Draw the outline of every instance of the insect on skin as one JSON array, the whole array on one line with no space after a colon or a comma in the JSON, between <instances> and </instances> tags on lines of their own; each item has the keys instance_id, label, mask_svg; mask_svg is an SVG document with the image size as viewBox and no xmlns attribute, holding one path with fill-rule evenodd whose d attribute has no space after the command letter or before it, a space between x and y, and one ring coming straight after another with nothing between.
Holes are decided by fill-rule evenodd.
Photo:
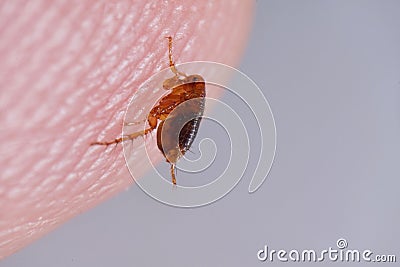
<instances>
[{"instance_id":1,"label":"insect on skin","mask_svg":"<svg viewBox=\"0 0 400 267\"><path fill-rule=\"evenodd\" d=\"M110 141L95 141L89 145L99 145L108 146L112 144L117 144L129 140L133 140L140 136L144 136L156 129L157 129L157 145L168 163L170 163L170 168L172 183L176 186L175 166L178 161L190 148L197 134L204 110L205 104L205 80L199 75L188 75L177 70L172 58L172 44L173 40L171 36L167 36L168 42L168 46L169 66L174 76L168 79L163 82L163 88L171 92L163 97L151 110L147 117L149 127L144 130L123 136ZM181 104L182 106L174 111Z\"/></svg>"}]
</instances>

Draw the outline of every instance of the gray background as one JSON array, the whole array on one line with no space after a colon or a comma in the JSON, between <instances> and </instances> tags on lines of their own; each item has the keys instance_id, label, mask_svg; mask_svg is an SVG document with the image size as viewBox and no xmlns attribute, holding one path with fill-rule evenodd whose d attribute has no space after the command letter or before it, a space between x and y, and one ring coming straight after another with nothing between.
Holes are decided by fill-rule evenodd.
<instances>
[{"instance_id":1,"label":"gray background","mask_svg":"<svg viewBox=\"0 0 400 267\"><path fill-rule=\"evenodd\" d=\"M183 266L250 266L280 264L276 262L258 262L256 252L266 244L272 249L312 249L319 250L335 247L337 238L346 238L350 249L369 249L378 254L395 254L400 262L400 233L399 182L400 118L400 1L258 1L256 19L250 42L240 69L259 85L268 99L275 116L278 137L277 152L274 165L266 182L255 194L248 194L246 190L251 177L245 177L237 187L223 199L203 208L191 209L173 208L154 201L135 186L86 213L75 218L35 243L1 262L0 266ZM280 263L297 266L301 263ZM341 266L345 263L330 263L335 266Z\"/></svg>"}]
</instances>

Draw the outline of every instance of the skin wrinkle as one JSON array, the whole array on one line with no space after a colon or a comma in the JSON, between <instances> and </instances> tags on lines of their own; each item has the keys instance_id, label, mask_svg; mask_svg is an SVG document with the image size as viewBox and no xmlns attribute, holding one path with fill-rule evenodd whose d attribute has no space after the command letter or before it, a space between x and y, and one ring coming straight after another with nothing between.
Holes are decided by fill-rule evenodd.
<instances>
[{"instance_id":1,"label":"skin wrinkle","mask_svg":"<svg viewBox=\"0 0 400 267\"><path fill-rule=\"evenodd\" d=\"M22 31L21 27L28 26L27 21L31 21L31 19L34 15L36 13L32 12L27 12L27 11L29 4L24 4L21 11L21 5L20 7L17 3L16 5L16 9L11 11L14 11L14 13L10 13L11 18L7 18L9 19L2 22L3 27L1 27L2 31L1 31L3 36L4 33L4 37L8 39L5 39L11 43L16 43L16 40L15 40L18 36L18 32ZM26 14L26 16L20 17L21 18L15 22L17 23L10 23L14 17L18 10L22 14ZM31 6L39 3L39 0L34 2L30 2ZM3 55L4 51L1 49L2 47L1 45L0 48L0 55ZM4 43L4 50L6 50L7 45L5 45L5 42L0 42L0 44ZM39 8L37 8L37 14L39 14ZM3 12L3 9L0 11ZM9 3L5 4L8 5ZM31 10L33 10L32 7ZM11 38L14 37L14 39ZM7 36L10 35L12 36Z\"/></svg>"},{"instance_id":2,"label":"skin wrinkle","mask_svg":"<svg viewBox=\"0 0 400 267\"><path fill-rule=\"evenodd\" d=\"M118 101L113 100L116 99L112 96L109 98L105 98L100 95L99 96L100 98L101 96L103 100L107 100L106 101L101 103L101 106L105 106L110 105L111 102L111 106L115 104L118 104ZM109 121L107 122L110 122L115 119L117 118L109 118ZM104 89L108 88L110 86L105 86L104 84L102 85ZM103 111L104 113L104 108ZM101 90L101 87L100 88ZM110 99L112 100L109 100Z\"/></svg>"},{"instance_id":3,"label":"skin wrinkle","mask_svg":"<svg viewBox=\"0 0 400 267\"><path fill-rule=\"evenodd\" d=\"M62 71L64 69L70 69L79 57L79 51L77 51L76 56L72 57L68 57L68 59L63 65L59 64L60 60L56 60L58 59L57 46L55 46L50 53L50 55L56 55L52 57L56 59L53 61L58 63L56 64L58 71L52 75L54 76L59 75ZM80 25L72 20L73 21L73 25L72 26L68 32L65 37L67 39L60 40L61 43L65 43L69 40L73 40L75 35L80 32L79 29L81 28L76 29L75 25ZM87 6L84 6L81 10L77 16L80 17L82 16L84 12L87 12ZM71 52L67 50L69 49L73 49L74 45L68 45L70 46L66 46L65 53L71 54ZM56 96L60 98L55 101L56 102L60 103L58 102L60 101L64 98L61 93ZM54 87L60 86L61 81L57 80L55 84L51 85ZM50 123L47 124L51 127ZM70 44L73 41L69 41ZM60 121L62 121L61 119L60 117Z\"/></svg>"},{"instance_id":4,"label":"skin wrinkle","mask_svg":"<svg viewBox=\"0 0 400 267\"><path fill-rule=\"evenodd\" d=\"M36 116L40 117L38 118L42 118L45 116L41 116L39 112L38 111L38 107L40 111L41 106L37 107L30 105L23 104L23 106L27 106L31 108L31 110L25 111L25 114L29 113L30 114L37 114ZM40 88L44 88L47 86L45 85L39 85L35 88L32 88L33 93L34 92ZM32 96L28 94L26 94L27 101L31 101ZM46 110L50 108L48 107L42 107L43 111L41 111L45 113L49 112ZM57 99L52 99L48 102L53 103L54 103L58 101ZM54 75L50 73L49 73L48 77L54 77ZM31 120L34 121L37 123L42 123L39 121L35 121L35 119ZM22 87L27 87L27 85L23 85ZM59 26L60 25L56 25L58 29ZM54 84L53 87L55 87ZM50 52L49 55L51 54ZM27 39L26 37L25 39ZM57 92L56 90L55 92ZM22 71L23 73L23 70Z\"/></svg>"},{"instance_id":5,"label":"skin wrinkle","mask_svg":"<svg viewBox=\"0 0 400 267\"><path fill-rule=\"evenodd\" d=\"M114 138L120 134L124 112L130 98L145 80L157 71L168 67L166 35L170 34L177 39L174 45L174 58L177 63L195 60L211 60L233 65L237 64L246 39L253 3L243 1L235 2L229 1L215 2L213 6L206 1L182 1L162 2L154 0L150 2L134 1L123 2L116 7L114 3L97 1L93 2L69 1L51 2L52 18L47 15L49 0L29 2L12 10L8 17L16 17L15 21L1 19L4 6L0 9L0 26L7 30L0 32L1 44L1 58L11 59L0 62L0 74L8 73L0 93L0 110L8 113L0 118L0 133L3 140L10 140L0 144L0 161L2 171L0 175L0 258L10 254L54 228L67 219L94 206L130 185L132 180L125 165L121 147L112 148L88 147L91 141ZM150 152L162 158L155 145L155 133L144 138L152 145ZM155 102L150 93L141 101ZM54 39L52 33L65 32ZM239 30L228 33L228 29L233 27ZM139 167L143 159L139 158L136 163ZM21 46L21 41L32 43ZM216 41L222 45L215 47ZM28 5L35 5L31 10ZM193 7L198 8L194 14ZM134 144L140 145L142 140Z\"/></svg>"},{"instance_id":6,"label":"skin wrinkle","mask_svg":"<svg viewBox=\"0 0 400 267\"><path fill-rule=\"evenodd\" d=\"M35 114L39 118L44 117L37 111L41 111L41 106L37 107L27 104L33 99L31 98L35 96L34 92L36 92L40 89L50 85L42 84L39 82L50 82L49 77L53 77L50 72L49 75L43 75L40 71L36 66L39 62L50 61L51 51L45 54L43 53L35 53L34 44L45 37L49 31L50 30L46 30L50 25L54 24L54 27L63 29L60 24L65 20L59 20L55 14L56 5L52 4L50 7L50 13L46 13L41 20L39 20L37 25L33 24L29 29L35 37L32 41L30 38L24 38L22 43L26 45L26 48L22 44L21 51L25 50L30 51L28 60L34 61L34 64L25 64L23 65L32 68L28 71L33 71L38 80L32 85L31 81L27 80L26 79L26 83L21 85L22 88L33 87L22 96L26 98L19 100L21 101L20 105L26 107L31 108L31 110L27 110L25 114ZM52 37L43 45L43 50L48 50L51 43ZM15 69L14 73L26 73L20 66L16 66L21 70L17 71ZM46 99L47 95L46 94L42 94L41 97ZM54 21L50 21L52 16L54 17ZM35 110L35 108L39 108L39 110ZM34 117L32 121L36 121ZM24 100L28 103L23 103ZM64 37L67 37L66 33ZM47 112L45 110L41 112Z\"/></svg>"}]
</instances>

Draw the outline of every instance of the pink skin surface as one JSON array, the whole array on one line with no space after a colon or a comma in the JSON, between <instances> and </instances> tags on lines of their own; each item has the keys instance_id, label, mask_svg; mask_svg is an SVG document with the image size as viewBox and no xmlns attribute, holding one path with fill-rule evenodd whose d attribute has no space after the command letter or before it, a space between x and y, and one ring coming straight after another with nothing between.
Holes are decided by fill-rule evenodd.
<instances>
[{"instance_id":1,"label":"pink skin surface","mask_svg":"<svg viewBox=\"0 0 400 267\"><path fill-rule=\"evenodd\" d=\"M234 66L238 63L247 39L252 19L254 2L241 0L211 1L89 1L11 0L1 2L0 12L0 135L0 259L20 249L72 217L89 209L132 184L133 180L125 165L121 145L113 151L99 147L89 147L91 141L112 139L119 136L125 109L131 97L144 81L159 70L168 66L166 35L175 36L174 57L177 62L204 60L220 62Z\"/></svg>"}]
</instances>

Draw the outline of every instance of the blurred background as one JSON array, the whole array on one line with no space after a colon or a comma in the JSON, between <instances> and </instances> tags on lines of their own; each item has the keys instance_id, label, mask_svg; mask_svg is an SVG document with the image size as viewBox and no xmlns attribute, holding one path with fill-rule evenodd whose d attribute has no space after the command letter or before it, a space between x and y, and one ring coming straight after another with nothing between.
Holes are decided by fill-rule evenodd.
<instances>
[{"instance_id":1,"label":"blurred background","mask_svg":"<svg viewBox=\"0 0 400 267\"><path fill-rule=\"evenodd\" d=\"M374 254L395 254L400 262L400 193L400 170L398 166L400 155L400 1L271 1L257 1L253 32L241 65L239 69L256 82L268 100L274 114L277 131L277 149L274 164L266 181L256 193L248 194L247 189L255 163L253 157L243 179L233 191L222 199L208 206L192 209L175 208L159 203L148 196L136 185L86 213L75 218L33 244L0 262L0 267L35 266L215 266L308 265L308 263L270 261L260 262L256 253L265 246L275 250L336 249L336 241L340 238L347 239L348 249L371 250ZM205 124L200 133L206 137L208 131L212 132L212 125ZM326 260L323 265L343 266L345 262L332 262ZM227 103L232 96L227 95L223 97Z\"/></svg>"}]
</instances>

